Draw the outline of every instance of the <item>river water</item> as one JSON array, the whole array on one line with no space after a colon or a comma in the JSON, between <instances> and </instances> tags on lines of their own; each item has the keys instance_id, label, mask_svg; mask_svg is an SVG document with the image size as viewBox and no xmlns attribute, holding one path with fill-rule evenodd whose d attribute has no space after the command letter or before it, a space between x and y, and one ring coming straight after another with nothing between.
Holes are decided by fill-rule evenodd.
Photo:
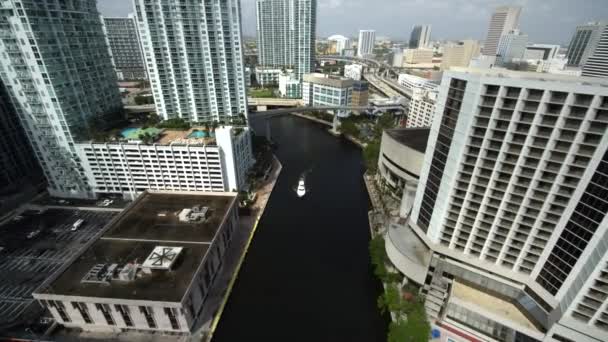
<instances>
[{"instance_id":1,"label":"river water","mask_svg":"<svg viewBox=\"0 0 608 342\"><path fill-rule=\"evenodd\" d=\"M325 127L300 118L287 116L271 119L272 138L279 144L275 153L284 167L270 198L213 339L214 342L256 341L386 341L387 319L379 313L375 303L382 286L373 276L368 253L369 230L367 215L370 203L362 178L363 166L361 151L351 143L331 136ZM306 172L307 194L304 198L298 198L294 190L301 174ZM257 132L265 132L264 126L258 127L254 124Z\"/></svg>"}]
</instances>

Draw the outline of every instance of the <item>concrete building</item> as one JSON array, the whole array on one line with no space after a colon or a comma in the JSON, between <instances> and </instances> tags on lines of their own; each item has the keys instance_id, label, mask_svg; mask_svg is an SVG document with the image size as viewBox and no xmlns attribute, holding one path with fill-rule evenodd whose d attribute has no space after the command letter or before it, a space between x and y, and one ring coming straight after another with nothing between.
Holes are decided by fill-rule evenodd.
<instances>
[{"instance_id":1,"label":"concrete building","mask_svg":"<svg viewBox=\"0 0 608 342\"><path fill-rule=\"evenodd\" d=\"M0 39L0 76L6 87L38 160L48 181L48 189L51 195L65 197L94 197L80 169L76 158L74 144L88 137L94 131L122 119L122 106L115 73L113 69L95 0L85 0L77 2L64 2L61 7L51 0L22 2L6 1L0 3L2 35Z\"/></svg>"},{"instance_id":2,"label":"concrete building","mask_svg":"<svg viewBox=\"0 0 608 342\"><path fill-rule=\"evenodd\" d=\"M432 123L435 112L437 96L437 91L417 87L412 90L412 94L407 113L406 128L425 127L430 127Z\"/></svg>"},{"instance_id":3,"label":"concrete building","mask_svg":"<svg viewBox=\"0 0 608 342\"><path fill-rule=\"evenodd\" d=\"M498 47L497 52L496 58L496 63L500 65L510 63L515 59L522 59L524 55L528 41L528 35L522 33L518 30L513 30L501 36Z\"/></svg>"},{"instance_id":4,"label":"concrete building","mask_svg":"<svg viewBox=\"0 0 608 342\"><path fill-rule=\"evenodd\" d=\"M255 71L256 80L259 85L264 87L271 86L277 86L279 83L279 75L284 71L279 68L259 66L256 66Z\"/></svg>"},{"instance_id":5,"label":"concrete building","mask_svg":"<svg viewBox=\"0 0 608 342\"><path fill-rule=\"evenodd\" d=\"M343 53L345 49L349 49L352 47L352 43L350 39L344 36L340 35L333 35L328 38L328 41L333 43L334 45L335 43L335 54L339 55L343 55Z\"/></svg>"},{"instance_id":6,"label":"concrete building","mask_svg":"<svg viewBox=\"0 0 608 342\"><path fill-rule=\"evenodd\" d=\"M279 69L285 67L294 69L297 79L301 80L302 75L312 72L314 68L314 63L316 28L316 18L317 0L256 0L256 11L257 45L260 65Z\"/></svg>"},{"instance_id":7,"label":"concrete building","mask_svg":"<svg viewBox=\"0 0 608 342\"><path fill-rule=\"evenodd\" d=\"M188 121L197 122L226 120L232 116L247 115L247 104L241 31L240 5L238 0L228 0L220 2L213 0L188 0L180 1L180 5L166 5L162 0L134 0L134 4L139 31L152 89L157 114L164 119L180 118Z\"/></svg>"},{"instance_id":8,"label":"concrete building","mask_svg":"<svg viewBox=\"0 0 608 342\"><path fill-rule=\"evenodd\" d=\"M304 103L308 106L352 106L352 96L354 80L348 78L316 73L304 75L302 89L302 98ZM349 110L331 110L332 113L341 117L348 116Z\"/></svg>"},{"instance_id":9,"label":"concrete building","mask_svg":"<svg viewBox=\"0 0 608 342\"><path fill-rule=\"evenodd\" d=\"M404 50L403 61L403 65L412 64L429 64L433 63L433 56L434 54L432 49L422 48L415 49L408 49Z\"/></svg>"},{"instance_id":10,"label":"concrete building","mask_svg":"<svg viewBox=\"0 0 608 342\"><path fill-rule=\"evenodd\" d=\"M344 70L344 76L348 78L350 78L357 81L360 81L362 77L363 71L363 65L359 64L348 64L350 65L345 65Z\"/></svg>"},{"instance_id":11,"label":"concrete building","mask_svg":"<svg viewBox=\"0 0 608 342\"><path fill-rule=\"evenodd\" d=\"M426 48L430 47L431 25L417 25L413 27L410 37L409 44L409 48L412 49Z\"/></svg>"},{"instance_id":12,"label":"concrete building","mask_svg":"<svg viewBox=\"0 0 608 342\"><path fill-rule=\"evenodd\" d=\"M349 48L351 49L344 49L342 55L346 57L355 57L356 53L356 50L353 48Z\"/></svg>"},{"instance_id":13,"label":"concrete building","mask_svg":"<svg viewBox=\"0 0 608 342\"><path fill-rule=\"evenodd\" d=\"M586 61L594 52L599 41L601 34L606 29L607 23L605 22L591 22L586 24L577 26L576 30L570 42L567 53L568 63L571 66L580 66L584 65Z\"/></svg>"},{"instance_id":14,"label":"concrete building","mask_svg":"<svg viewBox=\"0 0 608 342\"><path fill-rule=\"evenodd\" d=\"M560 49L560 45L548 44L531 44L525 47L525 51L523 57L525 59L548 60L552 59L557 57Z\"/></svg>"},{"instance_id":15,"label":"concrete building","mask_svg":"<svg viewBox=\"0 0 608 342\"><path fill-rule=\"evenodd\" d=\"M582 75L592 77L608 77L608 25L606 25L600 36L599 40L593 52L586 60L582 68Z\"/></svg>"},{"instance_id":16,"label":"concrete building","mask_svg":"<svg viewBox=\"0 0 608 342\"><path fill-rule=\"evenodd\" d=\"M375 46L375 38L376 34L375 30L359 30L359 36L357 46L357 57L364 57L368 56L373 55L373 51Z\"/></svg>"},{"instance_id":17,"label":"concrete building","mask_svg":"<svg viewBox=\"0 0 608 342\"><path fill-rule=\"evenodd\" d=\"M608 83L603 79L510 71L503 69L469 69L455 68L444 73L439 93L438 103L413 205L403 208L405 223L391 225L386 236L387 255L410 282L420 284L427 313L436 325L478 340L561 342L565 341L598 342L608 340L608 325L604 320L608 315L608 282L606 278L608 261L608 205L603 196L608 179Z\"/></svg>"},{"instance_id":18,"label":"concrete building","mask_svg":"<svg viewBox=\"0 0 608 342\"><path fill-rule=\"evenodd\" d=\"M81 167L91 189L98 194L117 194L129 199L133 199L146 190L165 190L191 192L195 191L218 192L238 191L244 188L247 180L247 172L254 164L249 128L218 127L213 133L205 132L203 128L196 128L185 131L148 129L140 131L129 129L126 139L110 142L99 142L93 141L75 144L76 155L81 162ZM146 133L150 135L150 142L138 136Z\"/></svg>"},{"instance_id":19,"label":"concrete building","mask_svg":"<svg viewBox=\"0 0 608 342\"><path fill-rule=\"evenodd\" d=\"M102 17L103 27L109 50L118 80L142 80L147 79L147 75L141 48L141 44L138 33L134 16L130 15L127 17Z\"/></svg>"},{"instance_id":20,"label":"concrete building","mask_svg":"<svg viewBox=\"0 0 608 342\"><path fill-rule=\"evenodd\" d=\"M499 42L502 36L518 28L521 11L522 8L518 6L502 6L497 8L491 17L487 34L482 51L483 55L493 56L497 55L498 51Z\"/></svg>"},{"instance_id":21,"label":"concrete building","mask_svg":"<svg viewBox=\"0 0 608 342\"><path fill-rule=\"evenodd\" d=\"M407 89L412 90L418 88L429 90L435 90L438 88L438 84L431 80L417 76L409 74L399 74L397 82L402 86Z\"/></svg>"},{"instance_id":22,"label":"concrete building","mask_svg":"<svg viewBox=\"0 0 608 342\"><path fill-rule=\"evenodd\" d=\"M392 66L395 67L400 68L403 66L404 54L404 50L400 49L396 50L398 51L394 51L392 61Z\"/></svg>"},{"instance_id":23,"label":"concrete building","mask_svg":"<svg viewBox=\"0 0 608 342\"><path fill-rule=\"evenodd\" d=\"M203 309L208 302L210 290L213 286L225 286L214 283L233 235L238 226L237 194L188 193L147 191L108 224L101 236L88 242L88 246L64 269L44 283L33 295L61 326L85 331L108 332L142 331L182 335L191 335Z\"/></svg>"},{"instance_id":24,"label":"concrete building","mask_svg":"<svg viewBox=\"0 0 608 342\"><path fill-rule=\"evenodd\" d=\"M295 98L301 98L301 85L299 80L295 76L294 72L282 72L279 76L279 86L278 90L282 97L297 99Z\"/></svg>"},{"instance_id":25,"label":"concrete building","mask_svg":"<svg viewBox=\"0 0 608 342\"><path fill-rule=\"evenodd\" d=\"M249 67L245 67L245 85L248 89L249 88L252 86L251 80L252 76L251 68Z\"/></svg>"},{"instance_id":26,"label":"concrete building","mask_svg":"<svg viewBox=\"0 0 608 342\"><path fill-rule=\"evenodd\" d=\"M478 41L474 40L464 40L454 44L448 44L443 47L443 55L441 65L441 70L448 70L452 67L468 67L472 59L480 55L480 47Z\"/></svg>"},{"instance_id":27,"label":"concrete building","mask_svg":"<svg viewBox=\"0 0 608 342\"><path fill-rule=\"evenodd\" d=\"M369 102L369 85L367 81L355 81L353 85L352 98L351 102L352 106L359 107L364 107L368 106Z\"/></svg>"}]
</instances>

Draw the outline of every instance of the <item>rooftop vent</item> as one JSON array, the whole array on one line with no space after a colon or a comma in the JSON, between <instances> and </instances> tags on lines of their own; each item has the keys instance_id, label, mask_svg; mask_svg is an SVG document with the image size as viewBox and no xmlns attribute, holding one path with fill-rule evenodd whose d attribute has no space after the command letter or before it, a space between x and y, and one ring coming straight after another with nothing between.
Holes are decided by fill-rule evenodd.
<instances>
[{"instance_id":1,"label":"rooftop vent","mask_svg":"<svg viewBox=\"0 0 608 342\"><path fill-rule=\"evenodd\" d=\"M97 264L93 266L85 276L81 279L81 283L103 284L108 285L113 281L133 281L136 277L139 266L135 263L128 263L124 265L114 264Z\"/></svg>"},{"instance_id":2,"label":"rooftop vent","mask_svg":"<svg viewBox=\"0 0 608 342\"><path fill-rule=\"evenodd\" d=\"M142 266L145 269L169 270L177 259L180 253L183 249L183 247L175 247L157 246L143 263Z\"/></svg>"},{"instance_id":3,"label":"rooftop vent","mask_svg":"<svg viewBox=\"0 0 608 342\"><path fill-rule=\"evenodd\" d=\"M201 222L205 220L209 211L209 207L205 207L198 205L200 206L195 206L191 208L182 209L178 215L180 222L186 222L190 223L197 222Z\"/></svg>"}]
</instances>

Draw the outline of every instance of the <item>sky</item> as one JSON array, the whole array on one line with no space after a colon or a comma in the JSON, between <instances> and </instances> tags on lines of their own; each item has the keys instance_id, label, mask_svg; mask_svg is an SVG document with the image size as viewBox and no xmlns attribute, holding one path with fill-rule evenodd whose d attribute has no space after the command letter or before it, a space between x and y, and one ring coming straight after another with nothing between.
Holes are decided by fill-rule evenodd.
<instances>
[{"instance_id":1,"label":"sky","mask_svg":"<svg viewBox=\"0 0 608 342\"><path fill-rule=\"evenodd\" d=\"M377 36L386 36L396 40L408 38L414 24L432 24L432 39L484 39L491 13L495 7L507 4L518 4L524 6L520 22L520 29L529 35L529 41L537 43L547 43L568 44L576 25L590 21L608 20L608 0L445 0L318 0L317 35L323 37L335 34L340 34L355 38L359 29L373 29L377 31ZM98 0L98 9L105 16L125 16L132 11L132 0ZM246 36L255 36L255 0L241 0L243 24L243 31Z\"/></svg>"}]
</instances>

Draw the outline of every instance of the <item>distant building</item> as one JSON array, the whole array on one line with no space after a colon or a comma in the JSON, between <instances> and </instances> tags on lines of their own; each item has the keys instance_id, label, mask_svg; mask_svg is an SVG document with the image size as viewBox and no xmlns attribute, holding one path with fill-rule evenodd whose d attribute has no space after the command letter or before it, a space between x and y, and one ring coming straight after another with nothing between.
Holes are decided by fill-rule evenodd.
<instances>
[{"instance_id":1,"label":"distant building","mask_svg":"<svg viewBox=\"0 0 608 342\"><path fill-rule=\"evenodd\" d=\"M303 74L311 73L314 69L314 63L316 28L316 22L317 0L256 0L256 11L257 45L260 65L273 68L293 68L296 76L300 80Z\"/></svg>"},{"instance_id":2,"label":"distant building","mask_svg":"<svg viewBox=\"0 0 608 342\"><path fill-rule=\"evenodd\" d=\"M443 54L441 66L441 70L448 70L452 67L467 67L473 58L479 56L480 52L480 47L478 41L474 40L464 40L454 44L449 44L443 47Z\"/></svg>"},{"instance_id":3,"label":"distant building","mask_svg":"<svg viewBox=\"0 0 608 342\"><path fill-rule=\"evenodd\" d=\"M88 331L115 333L142 331L188 336L194 334L195 324L206 305L213 305L210 294L213 286L225 286L214 281L222 265L233 235L238 228L238 214L237 193L216 194L203 192L185 194L171 191L147 191L115 219L109 225L103 234L88 245L82 254L68 264L45 285L37 289L33 295L55 320L59 324L65 327ZM190 220L187 216L177 214L187 211L203 214ZM181 216L186 222L180 221Z\"/></svg>"},{"instance_id":4,"label":"distant building","mask_svg":"<svg viewBox=\"0 0 608 342\"><path fill-rule=\"evenodd\" d=\"M264 87L271 86L277 86L279 81L279 76L283 69L271 67L256 66L255 71L256 80L259 85Z\"/></svg>"},{"instance_id":5,"label":"distant building","mask_svg":"<svg viewBox=\"0 0 608 342\"><path fill-rule=\"evenodd\" d=\"M143 48L146 57L149 75L157 114L164 119L180 118L188 121L197 122L225 120L241 115L247 115L247 105L241 29L240 6L239 0L224 0L221 6L216 6L217 2L212 0L183 0L176 4L168 5L162 0L134 0L137 21ZM206 23L206 29L194 29L203 22Z\"/></svg>"},{"instance_id":6,"label":"distant building","mask_svg":"<svg viewBox=\"0 0 608 342\"><path fill-rule=\"evenodd\" d=\"M129 15L129 17L103 17L104 31L109 47L112 60L117 76L118 80L140 80L147 79L147 74L142 53L140 40L136 25L135 19L133 15Z\"/></svg>"},{"instance_id":7,"label":"distant building","mask_svg":"<svg viewBox=\"0 0 608 342\"><path fill-rule=\"evenodd\" d=\"M352 106L352 94L355 81L345 77L332 76L318 73L303 75L302 96L304 103L308 106ZM333 110L330 112L342 117L348 115L348 110L341 109L339 110Z\"/></svg>"},{"instance_id":8,"label":"distant building","mask_svg":"<svg viewBox=\"0 0 608 342\"><path fill-rule=\"evenodd\" d=\"M365 57L373 54L375 43L375 38L376 34L375 30L359 30L359 38L357 48L357 57Z\"/></svg>"},{"instance_id":9,"label":"distant building","mask_svg":"<svg viewBox=\"0 0 608 342\"><path fill-rule=\"evenodd\" d=\"M364 107L368 106L369 102L369 85L367 81L357 81L353 83L352 99L351 104L355 107Z\"/></svg>"},{"instance_id":10,"label":"distant building","mask_svg":"<svg viewBox=\"0 0 608 342\"><path fill-rule=\"evenodd\" d=\"M289 98L301 98L301 82L297 79L292 71L290 72L283 72L279 75L278 88L279 92L282 97Z\"/></svg>"},{"instance_id":11,"label":"distant building","mask_svg":"<svg viewBox=\"0 0 608 342\"><path fill-rule=\"evenodd\" d=\"M409 42L409 48L411 49L426 48L430 47L431 25L415 25L412 30Z\"/></svg>"},{"instance_id":12,"label":"distant building","mask_svg":"<svg viewBox=\"0 0 608 342\"><path fill-rule=\"evenodd\" d=\"M528 41L528 35L522 33L518 30L513 30L501 36L497 52L497 64L504 64L509 63L513 61L513 59L519 59L523 58L526 48Z\"/></svg>"},{"instance_id":13,"label":"distant building","mask_svg":"<svg viewBox=\"0 0 608 342\"><path fill-rule=\"evenodd\" d=\"M363 65L359 64L348 64L350 65L345 65L344 70L344 76L350 78L354 80L360 81L362 77L363 71Z\"/></svg>"},{"instance_id":14,"label":"distant building","mask_svg":"<svg viewBox=\"0 0 608 342\"><path fill-rule=\"evenodd\" d=\"M557 57L560 49L560 45L546 44L532 44L527 46L526 46L523 58L526 59L549 60Z\"/></svg>"},{"instance_id":15,"label":"distant building","mask_svg":"<svg viewBox=\"0 0 608 342\"><path fill-rule=\"evenodd\" d=\"M344 36L340 35L333 35L328 38L328 41L333 43L334 45L335 43L335 53L339 55L342 55L345 49L350 49L352 44L351 40L348 38Z\"/></svg>"},{"instance_id":16,"label":"distant building","mask_svg":"<svg viewBox=\"0 0 608 342\"><path fill-rule=\"evenodd\" d=\"M608 77L608 25L605 27L593 52L585 62L582 69L582 75L592 77Z\"/></svg>"},{"instance_id":17,"label":"distant building","mask_svg":"<svg viewBox=\"0 0 608 342\"><path fill-rule=\"evenodd\" d=\"M346 48L348 49L344 49L342 55L346 57L355 57L356 53L356 50L353 48Z\"/></svg>"},{"instance_id":18,"label":"distant building","mask_svg":"<svg viewBox=\"0 0 608 342\"><path fill-rule=\"evenodd\" d=\"M432 123L435 110L435 106L437 98L437 92L438 84L426 79L417 76L406 74L400 74L398 77L398 83L405 88L412 91L412 96L409 105L409 109L407 113L406 127L430 127Z\"/></svg>"},{"instance_id":19,"label":"distant building","mask_svg":"<svg viewBox=\"0 0 608 342\"><path fill-rule=\"evenodd\" d=\"M404 54L404 50L400 49L394 51L392 61L392 66L395 67L399 68L403 66Z\"/></svg>"},{"instance_id":20,"label":"distant building","mask_svg":"<svg viewBox=\"0 0 608 342\"><path fill-rule=\"evenodd\" d=\"M404 50L403 61L404 64L429 64L433 62L433 56L434 54L432 49L422 48L418 48L416 49L408 49Z\"/></svg>"},{"instance_id":21,"label":"distant building","mask_svg":"<svg viewBox=\"0 0 608 342\"><path fill-rule=\"evenodd\" d=\"M438 83L432 81L428 79L413 75L409 74L399 74L398 79L398 83L405 88L409 90L414 90L412 89L419 88L429 90L436 90L438 87Z\"/></svg>"},{"instance_id":22,"label":"distant building","mask_svg":"<svg viewBox=\"0 0 608 342\"><path fill-rule=\"evenodd\" d=\"M251 69L250 67L245 67L245 84L247 88L251 87L252 84L251 83L252 74Z\"/></svg>"},{"instance_id":23,"label":"distant building","mask_svg":"<svg viewBox=\"0 0 608 342\"><path fill-rule=\"evenodd\" d=\"M518 6L502 6L497 8L491 17L487 35L482 52L483 55L494 56L498 54L499 42L502 36L509 33L509 32L518 28L521 11L522 8Z\"/></svg>"},{"instance_id":24,"label":"distant building","mask_svg":"<svg viewBox=\"0 0 608 342\"><path fill-rule=\"evenodd\" d=\"M576 30L570 42L567 53L568 65L573 66L582 66L595 50L600 39L600 36L607 26L607 22L591 22L586 24L577 26Z\"/></svg>"}]
</instances>

